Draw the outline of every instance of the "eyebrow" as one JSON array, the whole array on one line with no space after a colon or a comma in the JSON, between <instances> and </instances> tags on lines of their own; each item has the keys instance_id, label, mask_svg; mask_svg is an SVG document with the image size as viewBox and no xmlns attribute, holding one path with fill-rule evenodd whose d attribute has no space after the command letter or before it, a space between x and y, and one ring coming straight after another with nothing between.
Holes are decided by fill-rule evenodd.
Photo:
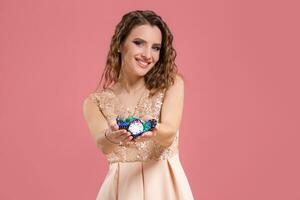
<instances>
[{"instance_id":1,"label":"eyebrow","mask_svg":"<svg viewBox=\"0 0 300 200\"><path fill-rule=\"evenodd\" d=\"M136 40L141 40L141 41L146 43L146 41L140 38L134 38L133 41ZM154 43L154 46L161 46L161 44L159 43Z\"/></svg>"}]
</instances>

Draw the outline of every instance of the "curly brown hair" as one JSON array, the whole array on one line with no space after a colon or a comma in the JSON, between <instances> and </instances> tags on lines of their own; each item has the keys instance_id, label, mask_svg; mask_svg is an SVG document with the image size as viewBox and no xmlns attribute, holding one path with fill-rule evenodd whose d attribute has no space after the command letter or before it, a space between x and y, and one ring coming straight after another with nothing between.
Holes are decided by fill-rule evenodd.
<instances>
[{"instance_id":1,"label":"curly brown hair","mask_svg":"<svg viewBox=\"0 0 300 200\"><path fill-rule=\"evenodd\" d=\"M154 11L146 10L145 11L139 10L135 10L137 11L132 11L124 15L121 20L117 25L115 29L115 32L111 40L110 49L107 56L106 65L97 88L101 86L102 82L102 88L104 89L110 86L118 81L120 73L121 65L121 57L118 50L121 45L125 40L133 28L140 25L146 25L157 26L160 30L162 34L162 41L159 59L153 68L144 76L146 87L147 89L156 91L168 89L173 84L178 70L176 63L175 65L176 52L172 44L173 40L173 36L170 30L165 22ZM104 84L103 82L104 77Z\"/></svg>"}]
</instances>

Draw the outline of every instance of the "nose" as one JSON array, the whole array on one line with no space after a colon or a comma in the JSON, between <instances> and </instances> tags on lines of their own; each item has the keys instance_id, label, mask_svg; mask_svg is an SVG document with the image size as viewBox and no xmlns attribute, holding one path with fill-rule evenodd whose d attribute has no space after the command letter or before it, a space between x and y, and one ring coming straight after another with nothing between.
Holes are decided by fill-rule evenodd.
<instances>
[{"instance_id":1,"label":"nose","mask_svg":"<svg viewBox=\"0 0 300 200\"><path fill-rule=\"evenodd\" d=\"M146 59L150 59L151 57L151 48L147 47L145 47L143 51L143 52L142 56Z\"/></svg>"}]
</instances>

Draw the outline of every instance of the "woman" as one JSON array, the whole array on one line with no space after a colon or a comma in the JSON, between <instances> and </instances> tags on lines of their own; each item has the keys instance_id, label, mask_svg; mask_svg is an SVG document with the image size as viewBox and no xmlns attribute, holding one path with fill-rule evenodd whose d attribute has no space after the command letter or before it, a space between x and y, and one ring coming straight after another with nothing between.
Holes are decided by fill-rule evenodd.
<instances>
[{"instance_id":1,"label":"woman","mask_svg":"<svg viewBox=\"0 0 300 200\"><path fill-rule=\"evenodd\" d=\"M121 21L116 27L111 43L106 65L101 80L102 88L89 94L84 101L83 106L84 116L94 140L99 148L107 157L109 164L109 170L97 196L97 200L189 200L193 199L189 184L181 165L178 154L178 146L179 130L183 107L184 91L184 83L182 79L177 73L177 67L175 63L176 53L172 45L173 36L165 22L154 11L133 11L124 15ZM120 128L117 123L117 117L126 118L130 116L144 120L156 119L158 123L153 123L152 129L136 137L126 130Z\"/></svg>"}]
</instances>

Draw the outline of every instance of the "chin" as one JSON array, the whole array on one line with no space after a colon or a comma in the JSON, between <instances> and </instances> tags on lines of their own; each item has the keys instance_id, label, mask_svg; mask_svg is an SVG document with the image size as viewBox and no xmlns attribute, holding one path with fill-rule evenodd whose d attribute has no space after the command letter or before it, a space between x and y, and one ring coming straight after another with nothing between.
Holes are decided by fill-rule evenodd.
<instances>
[{"instance_id":1,"label":"chin","mask_svg":"<svg viewBox=\"0 0 300 200\"><path fill-rule=\"evenodd\" d=\"M135 72L136 76L143 77L148 73L146 72Z\"/></svg>"},{"instance_id":2,"label":"chin","mask_svg":"<svg viewBox=\"0 0 300 200\"><path fill-rule=\"evenodd\" d=\"M139 76L144 76L153 68L151 67L147 69L137 69L135 70L135 74L137 74Z\"/></svg>"}]
</instances>

